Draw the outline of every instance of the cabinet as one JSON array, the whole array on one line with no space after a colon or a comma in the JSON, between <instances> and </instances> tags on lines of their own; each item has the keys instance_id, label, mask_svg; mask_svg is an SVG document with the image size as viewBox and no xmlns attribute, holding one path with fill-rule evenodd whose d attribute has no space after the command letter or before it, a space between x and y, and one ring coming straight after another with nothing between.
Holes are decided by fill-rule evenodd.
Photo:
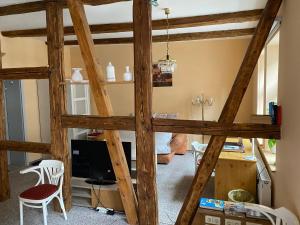
<instances>
[{"instance_id":1,"label":"cabinet","mask_svg":"<svg viewBox=\"0 0 300 225\"><path fill-rule=\"evenodd\" d=\"M117 211L124 211L124 210L119 190L117 184L109 185L92 185L85 182L86 178L82 178L72 177L72 201L73 205L84 207L91 207L96 208L97 206L102 207L109 208L113 209ZM136 185L136 180L132 179L134 186Z\"/></svg>"},{"instance_id":2,"label":"cabinet","mask_svg":"<svg viewBox=\"0 0 300 225\"><path fill-rule=\"evenodd\" d=\"M249 139L243 139L245 153L235 152L223 152L221 153L215 169L215 199L228 200L228 192L235 189L243 189L249 192L256 198L256 181L257 171L256 160L248 160L245 158L252 155L252 147ZM226 139L229 141L235 141L235 139Z\"/></svg>"},{"instance_id":3,"label":"cabinet","mask_svg":"<svg viewBox=\"0 0 300 225\"><path fill-rule=\"evenodd\" d=\"M90 115L90 91L89 82L86 80L79 82L75 82L71 80L66 80L67 93L68 103L68 114L77 115ZM85 138L87 134L89 131L89 129L73 128L74 129L70 129L70 139L76 139Z\"/></svg>"}]
</instances>

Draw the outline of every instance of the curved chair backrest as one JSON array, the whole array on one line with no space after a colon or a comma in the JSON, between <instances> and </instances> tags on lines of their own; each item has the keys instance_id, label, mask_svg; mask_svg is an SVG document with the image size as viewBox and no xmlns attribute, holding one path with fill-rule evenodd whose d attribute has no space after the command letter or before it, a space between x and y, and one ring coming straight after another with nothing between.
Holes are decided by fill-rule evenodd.
<instances>
[{"instance_id":1,"label":"curved chair backrest","mask_svg":"<svg viewBox=\"0 0 300 225\"><path fill-rule=\"evenodd\" d=\"M46 174L47 179L49 183L50 184L59 185L57 184L62 184L63 180L64 167L63 162L56 160L43 160L39 165L39 166L41 169L41 174L42 184L46 183L45 182L45 175L43 174Z\"/></svg>"},{"instance_id":2,"label":"curved chair backrest","mask_svg":"<svg viewBox=\"0 0 300 225\"><path fill-rule=\"evenodd\" d=\"M248 209L256 211L261 213L267 217L273 225L299 225L299 222L296 216L291 212L287 209L283 207L282 208L274 209L265 206L254 204L245 203L245 209Z\"/></svg>"},{"instance_id":3,"label":"curved chair backrest","mask_svg":"<svg viewBox=\"0 0 300 225\"><path fill-rule=\"evenodd\" d=\"M296 216L288 210L286 208L282 207L281 208L275 209L275 210L277 217L281 218L282 224L283 225L299 225L299 222Z\"/></svg>"}]
</instances>

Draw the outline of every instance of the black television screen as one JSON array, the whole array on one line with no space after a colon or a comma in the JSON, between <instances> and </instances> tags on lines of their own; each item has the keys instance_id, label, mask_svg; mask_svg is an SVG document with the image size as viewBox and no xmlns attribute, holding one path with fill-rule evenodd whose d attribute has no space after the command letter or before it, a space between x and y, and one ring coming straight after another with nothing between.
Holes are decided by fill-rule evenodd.
<instances>
[{"instance_id":1,"label":"black television screen","mask_svg":"<svg viewBox=\"0 0 300 225\"><path fill-rule=\"evenodd\" d=\"M108 150L107 145L105 141L80 140L71 140L72 158L72 176L76 177L87 178L97 181L115 181L116 179L112 165ZM128 166L131 172L131 142L122 142Z\"/></svg>"}]
</instances>

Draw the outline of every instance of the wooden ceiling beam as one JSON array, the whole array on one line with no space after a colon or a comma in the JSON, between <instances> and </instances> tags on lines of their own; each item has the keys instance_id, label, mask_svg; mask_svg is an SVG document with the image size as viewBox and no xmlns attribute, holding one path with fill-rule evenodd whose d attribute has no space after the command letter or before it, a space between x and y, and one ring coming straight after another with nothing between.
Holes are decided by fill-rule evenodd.
<instances>
[{"instance_id":1,"label":"wooden ceiling beam","mask_svg":"<svg viewBox=\"0 0 300 225\"><path fill-rule=\"evenodd\" d=\"M65 128L82 128L93 129L114 130L125 130L134 131L135 129L135 124L134 117L101 117L97 116L67 115L63 115L62 118L62 126Z\"/></svg>"},{"instance_id":2,"label":"wooden ceiling beam","mask_svg":"<svg viewBox=\"0 0 300 225\"><path fill-rule=\"evenodd\" d=\"M170 132L175 133L196 134L234 137L253 138L276 139L280 139L280 126L276 125L260 124L249 123L237 124L222 124L217 122L209 121L180 120L168 119L153 119L153 126L155 132Z\"/></svg>"},{"instance_id":3,"label":"wooden ceiling beam","mask_svg":"<svg viewBox=\"0 0 300 225\"><path fill-rule=\"evenodd\" d=\"M10 68L0 69L0 80L14 80L33 79L48 79L50 74L50 72L49 67L26 67L22 68Z\"/></svg>"},{"instance_id":4,"label":"wooden ceiling beam","mask_svg":"<svg viewBox=\"0 0 300 225\"><path fill-rule=\"evenodd\" d=\"M29 2L11 5L5 6L0 7L0 16L4 16L21 14L37 12L46 10L46 5L45 1L38 1L34 2ZM129 0L83 0L84 4L88 5L95 6L120 2L131 1ZM63 4L63 8L67 8L67 4L65 0L60 3Z\"/></svg>"},{"instance_id":5,"label":"wooden ceiling beam","mask_svg":"<svg viewBox=\"0 0 300 225\"><path fill-rule=\"evenodd\" d=\"M255 138L263 138L268 139L272 138L277 139L281 138L280 126L274 125L251 123L247 124L241 123L227 124L225 125L217 122L211 121L180 120L174 119L166 119L152 118L152 124L155 132L166 132L205 135L228 136L232 137ZM92 129L115 130L124 130L135 131L135 117L105 117L93 116L71 115L63 115L61 119L63 128L81 128Z\"/></svg>"},{"instance_id":6,"label":"wooden ceiling beam","mask_svg":"<svg viewBox=\"0 0 300 225\"><path fill-rule=\"evenodd\" d=\"M226 38L233 37L237 37L253 35L255 31L255 28L250 28L246 29L226 30L219 31L201 32L190 33L174 34L173 34L169 36L169 41L173 42L180 41L202 40L207 39ZM95 39L93 40L95 45L116 44L129 44L133 43L133 38L129 37L127 38L117 38L99 39ZM157 36L153 36L152 38L153 42L166 42L167 40L167 35L159 35ZM63 43L66 45L78 45L78 41L76 40L68 40Z\"/></svg>"},{"instance_id":7,"label":"wooden ceiling beam","mask_svg":"<svg viewBox=\"0 0 300 225\"><path fill-rule=\"evenodd\" d=\"M39 1L35 2L30 2L17 4L5 6L0 7L0 16L4 16L20 14L30 13L35 12L42 11L46 9L46 6L44 1Z\"/></svg>"},{"instance_id":8,"label":"wooden ceiling beam","mask_svg":"<svg viewBox=\"0 0 300 225\"><path fill-rule=\"evenodd\" d=\"M178 18L169 19L170 29L182 28L195 27L211 25L215 25L233 23L239 23L253 21L258 21L261 15L262 10L258 10L242 11L238 12L217 14L199 16ZM125 32L129 32L133 30L133 23L116 23L114 24L106 24L90 25L91 32L94 34L106 33ZM42 28L32 29L17 30L3 31L2 34L3 36L12 37L38 37L46 35L46 29ZM153 20L152 30L162 30L167 29L167 23L165 19L160 20ZM74 27L70 26L64 27L64 35L75 35Z\"/></svg>"},{"instance_id":9,"label":"wooden ceiling beam","mask_svg":"<svg viewBox=\"0 0 300 225\"><path fill-rule=\"evenodd\" d=\"M255 33L250 43L234 83L227 100L225 104L218 122L225 126L233 123L241 104L243 98L250 82L254 70L257 64L260 55L271 29L281 4L282 0L268 0L265 8ZM207 183L217 163L220 154L227 137L225 136L212 136L208 144L207 148L195 175L194 179L177 219L175 225L191 225L197 210L199 204L199 200L205 189Z\"/></svg>"},{"instance_id":10,"label":"wooden ceiling beam","mask_svg":"<svg viewBox=\"0 0 300 225\"><path fill-rule=\"evenodd\" d=\"M45 143L29 142L13 141L4 140L0 141L0 151L10 150L22 152L38 153L45 154L50 154L51 144Z\"/></svg>"}]
</instances>

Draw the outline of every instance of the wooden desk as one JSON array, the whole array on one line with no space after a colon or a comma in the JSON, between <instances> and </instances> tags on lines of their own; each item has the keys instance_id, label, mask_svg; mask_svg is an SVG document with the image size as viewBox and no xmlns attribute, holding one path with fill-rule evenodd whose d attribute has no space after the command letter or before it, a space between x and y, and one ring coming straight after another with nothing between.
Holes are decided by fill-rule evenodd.
<instances>
[{"instance_id":1,"label":"wooden desk","mask_svg":"<svg viewBox=\"0 0 300 225\"><path fill-rule=\"evenodd\" d=\"M228 200L228 191L235 189L243 189L249 191L256 199L256 177L257 175L256 160L245 160L245 156L251 156L252 154L251 145L250 140L244 138L243 142L245 149L245 153L229 152L223 152L221 153L215 169L215 198L217 199ZM226 141L231 141L234 139L229 139Z\"/></svg>"}]
</instances>

